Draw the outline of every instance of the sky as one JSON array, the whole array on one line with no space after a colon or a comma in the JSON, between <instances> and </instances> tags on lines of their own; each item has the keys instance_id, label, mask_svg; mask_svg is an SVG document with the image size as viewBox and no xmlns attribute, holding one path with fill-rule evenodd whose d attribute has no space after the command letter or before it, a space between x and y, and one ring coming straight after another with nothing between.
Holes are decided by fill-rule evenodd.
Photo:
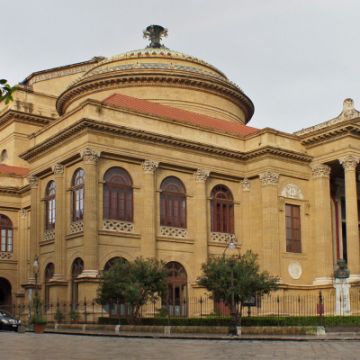
<instances>
[{"instance_id":1,"label":"sky","mask_svg":"<svg viewBox=\"0 0 360 360\"><path fill-rule=\"evenodd\" d=\"M200 58L220 69L251 98L255 106L255 113L249 125L259 128L270 127L280 131L292 132L336 117L342 110L343 99L350 97L354 99L356 108L360 110L360 48L358 40L360 29L360 0L354 0L140 0L30 0L0 0L0 11L2 39L0 50L0 78L5 78L12 84L18 83L33 72L87 60L95 56L110 56L145 47L148 43L142 36L142 32L149 24L158 24L167 28L169 32L163 42L168 48Z\"/></svg>"}]
</instances>

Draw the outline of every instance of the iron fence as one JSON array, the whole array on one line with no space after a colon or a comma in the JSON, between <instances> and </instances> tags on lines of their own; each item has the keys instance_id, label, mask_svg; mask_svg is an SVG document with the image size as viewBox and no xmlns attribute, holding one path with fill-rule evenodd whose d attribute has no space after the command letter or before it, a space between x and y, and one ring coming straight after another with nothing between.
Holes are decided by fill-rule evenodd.
<instances>
[{"instance_id":1,"label":"iron fence","mask_svg":"<svg viewBox=\"0 0 360 360\"><path fill-rule=\"evenodd\" d=\"M270 316L279 318L283 317L334 316L341 316L350 315L342 311L343 305L347 300L340 297L337 301L335 290L292 294L287 294L285 290L281 293L274 293L260 297L255 297L248 305L242 307L242 316L247 317L259 317ZM127 304L119 303L113 303L105 305L100 305L94 300L85 299L76 304L61 302L46 304L41 307L41 316L49 322L65 322L96 323L99 317L126 318L130 316L130 308ZM222 303L216 303L208 296L188 297L174 302L170 304L159 301L155 301L142 306L139 316L146 318L162 317L167 318L188 318L225 317L230 315L229 307ZM11 305L2 305L0 308L27 322L35 312L30 305L16 304ZM349 298L351 315L360 315L360 288L351 288Z\"/></svg>"}]
</instances>

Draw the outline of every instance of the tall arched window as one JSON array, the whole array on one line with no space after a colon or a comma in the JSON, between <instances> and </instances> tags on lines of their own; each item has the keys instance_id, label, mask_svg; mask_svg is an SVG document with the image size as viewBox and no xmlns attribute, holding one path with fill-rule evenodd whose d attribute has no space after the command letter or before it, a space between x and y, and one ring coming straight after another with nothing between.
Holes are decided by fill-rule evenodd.
<instances>
[{"instance_id":1,"label":"tall arched window","mask_svg":"<svg viewBox=\"0 0 360 360\"><path fill-rule=\"evenodd\" d=\"M46 189L45 197L46 211L46 216L45 223L46 229L52 229L55 227L56 213L56 188L55 183L54 181L50 181L47 186Z\"/></svg>"},{"instance_id":2,"label":"tall arched window","mask_svg":"<svg viewBox=\"0 0 360 360\"><path fill-rule=\"evenodd\" d=\"M78 287L77 278L82 272L84 268L84 264L82 259L80 258L76 258L73 262L71 272L71 306L74 311L77 307L78 303Z\"/></svg>"},{"instance_id":3,"label":"tall arched window","mask_svg":"<svg viewBox=\"0 0 360 360\"><path fill-rule=\"evenodd\" d=\"M52 263L48 263L45 269L45 278L44 297L44 301L45 309L48 309L50 304L50 279L53 277L54 273L54 264Z\"/></svg>"},{"instance_id":4,"label":"tall arched window","mask_svg":"<svg viewBox=\"0 0 360 360\"><path fill-rule=\"evenodd\" d=\"M230 190L226 186L222 185L218 185L213 188L211 195L211 231L215 232L229 233L234 234L234 204L233 197Z\"/></svg>"},{"instance_id":5,"label":"tall arched window","mask_svg":"<svg viewBox=\"0 0 360 360\"><path fill-rule=\"evenodd\" d=\"M0 221L1 241L1 252L8 252L12 253L13 251L13 226L11 221L7 216L3 215L0 214Z\"/></svg>"},{"instance_id":6,"label":"tall arched window","mask_svg":"<svg viewBox=\"0 0 360 360\"><path fill-rule=\"evenodd\" d=\"M132 181L127 171L121 168L110 168L105 174L104 179L105 182L104 187L104 219L112 219L133 222L133 196Z\"/></svg>"},{"instance_id":7,"label":"tall arched window","mask_svg":"<svg viewBox=\"0 0 360 360\"><path fill-rule=\"evenodd\" d=\"M164 305L167 304L169 314L175 316L187 316L187 275L184 267L178 262L173 261L166 264L167 276L167 281L168 289L165 301Z\"/></svg>"},{"instance_id":8,"label":"tall arched window","mask_svg":"<svg viewBox=\"0 0 360 360\"><path fill-rule=\"evenodd\" d=\"M105 272L110 270L111 268L116 262L121 261L123 263L127 263L127 260L125 258L121 257L114 257L112 258L106 262L105 267L104 265L104 270Z\"/></svg>"},{"instance_id":9,"label":"tall arched window","mask_svg":"<svg viewBox=\"0 0 360 360\"><path fill-rule=\"evenodd\" d=\"M77 169L73 176L72 181L72 220L73 222L78 221L83 219L84 213L84 170L80 168L81 169Z\"/></svg>"},{"instance_id":10,"label":"tall arched window","mask_svg":"<svg viewBox=\"0 0 360 360\"><path fill-rule=\"evenodd\" d=\"M166 177L161 184L160 205L160 225L165 226L178 227L182 228L186 228L186 191L184 186L180 180L175 177Z\"/></svg>"}]
</instances>

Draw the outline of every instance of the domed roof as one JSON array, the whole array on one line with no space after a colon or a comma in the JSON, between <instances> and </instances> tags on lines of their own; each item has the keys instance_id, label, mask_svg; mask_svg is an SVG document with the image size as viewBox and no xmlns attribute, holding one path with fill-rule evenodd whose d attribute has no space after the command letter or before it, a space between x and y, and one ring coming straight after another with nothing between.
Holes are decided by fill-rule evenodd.
<instances>
[{"instance_id":1,"label":"domed roof","mask_svg":"<svg viewBox=\"0 0 360 360\"><path fill-rule=\"evenodd\" d=\"M171 50L160 44L160 37L152 37L150 47L130 51L104 59L96 64L70 85L59 97L57 101L57 108L60 115L64 113L82 98L89 95L94 97L94 93L106 92L107 97L110 91L119 90L125 94L145 99L149 99L151 93L151 100L170 105L190 109L195 109L205 114L221 117L233 121L248 122L253 115L254 107L251 101L237 85L228 80L226 76L217 68L198 58L176 51ZM224 100L218 101L214 97L221 97L232 104L228 107ZM167 30L157 25L152 25L145 30L154 27L159 27L158 31ZM200 97L200 92L214 95ZM198 98L193 104L189 105L194 96ZM133 88L143 88L137 92ZM188 90L187 95L180 90ZM242 109L238 111L231 108L234 107ZM145 88L152 89L146 93ZM150 35L145 37L154 36L150 30ZM166 86L168 91L163 91Z\"/></svg>"}]
</instances>

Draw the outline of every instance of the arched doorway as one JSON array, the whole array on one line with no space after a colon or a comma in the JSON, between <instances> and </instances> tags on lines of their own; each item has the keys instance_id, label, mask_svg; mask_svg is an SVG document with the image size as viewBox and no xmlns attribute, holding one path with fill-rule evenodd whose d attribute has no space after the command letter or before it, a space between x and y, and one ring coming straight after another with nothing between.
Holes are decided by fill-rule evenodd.
<instances>
[{"instance_id":1,"label":"arched doorway","mask_svg":"<svg viewBox=\"0 0 360 360\"><path fill-rule=\"evenodd\" d=\"M187 316L188 311L187 310L187 275L184 267L180 263L176 262L170 262L166 264L167 274L167 283L168 285L167 298L165 299L168 310L170 316Z\"/></svg>"},{"instance_id":2,"label":"arched doorway","mask_svg":"<svg viewBox=\"0 0 360 360\"><path fill-rule=\"evenodd\" d=\"M11 309L10 310L12 303L12 298L11 294L12 292L12 288L10 283L7 279L3 278L0 277L0 308L10 311Z\"/></svg>"},{"instance_id":3,"label":"arched doorway","mask_svg":"<svg viewBox=\"0 0 360 360\"><path fill-rule=\"evenodd\" d=\"M72 310L76 310L78 303L78 285L77 278L82 272L84 268L84 264L82 259L80 258L76 258L73 263L72 265L71 274L71 306Z\"/></svg>"}]
</instances>

